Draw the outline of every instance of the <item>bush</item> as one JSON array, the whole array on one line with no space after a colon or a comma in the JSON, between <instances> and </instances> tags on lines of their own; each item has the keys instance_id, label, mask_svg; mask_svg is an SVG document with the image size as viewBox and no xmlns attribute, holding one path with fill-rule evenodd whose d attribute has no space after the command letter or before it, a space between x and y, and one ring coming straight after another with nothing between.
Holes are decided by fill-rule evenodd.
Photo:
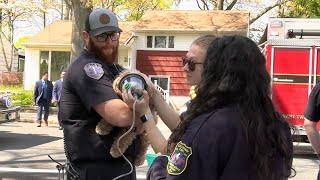
<instances>
[{"instance_id":1,"label":"bush","mask_svg":"<svg viewBox=\"0 0 320 180\"><path fill-rule=\"evenodd\" d=\"M23 75L22 73L18 72L8 72L0 71L0 85L14 85L19 86L17 85L22 85Z\"/></svg>"},{"instance_id":2,"label":"bush","mask_svg":"<svg viewBox=\"0 0 320 180\"><path fill-rule=\"evenodd\" d=\"M33 92L31 91L28 91L24 92L18 93L11 95L11 96L13 103L13 105L21 105L19 106L23 105L32 106L34 104L33 101Z\"/></svg>"},{"instance_id":3,"label":"bush","mask_svg":"<svg viewBox=\"0 0 320 180\"><path fill-rule=\"evenodd\" d=\"M34 104L33 101L33 91L29 90L25 90L20 86L0 86L0 91L3 92L11 92L11 96L13 105L21 106L22 105L31 106Z\"/></svg>"}]
</instances>

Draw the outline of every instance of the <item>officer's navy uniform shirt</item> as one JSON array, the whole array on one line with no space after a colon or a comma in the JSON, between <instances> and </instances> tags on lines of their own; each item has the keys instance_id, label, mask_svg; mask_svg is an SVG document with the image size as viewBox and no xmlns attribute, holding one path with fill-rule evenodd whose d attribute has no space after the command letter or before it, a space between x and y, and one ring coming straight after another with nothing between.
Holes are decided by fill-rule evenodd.
<instances>
[{"instance_id":1,"label":"officer's navy uniform shirt","mask_svg":"<svg viewBox=\"0 0 320 180\"><path fill-rule=\"evenodd\" d=\"M157 157L151 166L148 172L147 177L148 180L158 180L162 179L171 180L249 180L250 167L249 152L247 144L245 132L241 120L241 115L238 108L230 106L218 110L218 111L202 115L193 120L182 137L181 144L185 144L187 146L182 146L182 151L188 152L184 149L190 148L192 152L187 161L185 157L180 165L175 166L178 163L169 163L178 154L181 160L181 151L175 149L171 156L171 160L169 160L163 156ZM281 172L285 172L284 168L285 166L284 161L278 156L275 165L275 171ZM288 126L284 128L287 139L287 143L293 153L290 130ZM185 166L181 165L183 163L187 164Z\"/></svg>"},{"instance_id":2,"label":"officer's navy uniform shirt","mask_svg":"<svg viewBox=\"0 0 320 180\"><path fill-rule=\"evenodd\" d=\"M122 174L130 171L130 166L122 157L118 158L113 158L110 154L110 149L114 141L114 138L118 135L120 128L114 127L112 131L107 135L103 136L98 135L95 131L96 126L101 119L101 116L92 108L96 105L112 99L120 99L114 92L112 85L114 79L122 69L120 66L116 67L107 65L95 56L94 54L84 50L78 58L69 67L65 75L61 92L61 107L62 125L64 129L65 144L67 148L66 151L68 158L74 165L82 171L86 171L86 178L91 179L111 179ZM84 69L88 63L96 63L101 65L104 72L103 76L99 80L89 77ZM125 154L128 159L132 162L134 157L139 151L139 139L135 139L131 146L130 145ZM121 178L130 180L135 179L135 171L130 175L125 178ZM100 165L104 168L95 167L89 168L95 165L100 166Z\"/></svg>"},{"instance_id":3,"label":"officer's navy uniform shirt","mask_svg":"<svg viewBox=\"0 0 320 180\"><path fill-rule=\"evenodd\" d=\"M315 85L311 92L309 96L308 102L304 115L304 117L311 121L316 122L318 122L320 118L320 83L319 83Z\"/></svg>"}]
</instances>

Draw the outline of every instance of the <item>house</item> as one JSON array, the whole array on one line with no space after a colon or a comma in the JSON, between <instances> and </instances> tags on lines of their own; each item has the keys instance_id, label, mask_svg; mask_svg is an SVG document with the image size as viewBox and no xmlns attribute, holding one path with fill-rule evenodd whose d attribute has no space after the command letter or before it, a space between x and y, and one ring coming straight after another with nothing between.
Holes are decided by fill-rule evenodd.
<instances>
[{"instance_id":1,"label":"house","mask_svg":"<svg viewBox=\"0 0 320 180\"><path fill-rule=\"evenodd\" d=\"M249 13L245 11L205 11L161 10L156 11L147 11L139 21L135 22L119 22L119 26L123 31L120 38L119 54L118 58L120 64L130 69L137 69L146 74L153 80L157 80L157 84L167 93L171 96L188 96L190 86L186 85L186 76L182 69L181 56L186 54L192 41L202 35L211 34L219 36L237 34L247 36L249 27ZM26 54L24 88L31 89L35 81L40 78L40 72L44 69L48 70L50 79L54 81L58 78L59 73L61 69L67 67L70 63L71 39L72 23L69 21L56 21L34 36L24 43L26 47Z\"/></svg>"},{"instance_id":2,"label":"house","mask_svg":"<svg viewBox=\"0 0 320 180\"><path fill-rule=\"evenodd\" d=\"M47 71L51 81L55 81L59 79L61 71L65 69L70 65L72 28L72 21L59 20L54 22L30 38L22 44L26 47L25 56L25 61L24 82L23 84L25 89L33 89L35 82L40 79L41 73ZM130 64L130 60L129 56L131 51L129 46L124 45L129 37L132 35L130 30L136 22L119 22L119 26L125 31L121 35L120 39L119 52L119 63L123 65L128 68Z\"/></svg>"},{"instance_id":3,"label":"house","mask_svg":"<svg viewBox=\"0 0 320 180\"><path fill-rule=\"evenodd\" d=\"M19 65L18 50L15 48L12 49L12 45L13 46L7 38L3 33L4 32L0 31L0 68L0 72L3 71L5 71L3 72L9 71L7 67L6 62L7 61L9 67L11 62L11 57L12 59L12 64L11 71L14 72L18 72L19 70ZM13 55L13 57L10 56Z\"/></svg>"},{"instance_id":4,"label":"house","mask_svg":"<svg viewBox=\"0 0 320 180\"><path fill-rule=\"evenodd\" d=\"M136 38L133 49L136 51L136 56L133 56L133 63L132 67L137 69L146 74L153 80L157 80L161 87L163 89L169 92L171 96L188 96L190 87L186 83L186 74L183 72L182 67L181 56L186 54L192 41L202 35L211 34L218 36L239 34L240 35L248 36L249 20L249 13L244 11L203 11L197 10L193 11L161 10L156 11L147 11L139 21L133 30Z\"/></svg>"}]
</instances>

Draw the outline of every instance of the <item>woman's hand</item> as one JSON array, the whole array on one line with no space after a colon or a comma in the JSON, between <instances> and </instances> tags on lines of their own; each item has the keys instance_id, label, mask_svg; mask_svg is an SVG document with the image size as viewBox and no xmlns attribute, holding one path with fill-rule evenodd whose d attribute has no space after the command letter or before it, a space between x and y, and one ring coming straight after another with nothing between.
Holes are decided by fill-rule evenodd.
<instances>
[{"instance_id":1,"label":"woman's hand","mask_svg":"<svg viewBox=\"0 0 320 180\"><path fill-rule=\"evenodd\" d=\"M153 87L155 87L153 83L150 79L149 77L148 79L148 76L142 73L139 73L139 75L141 75L144 79L146 82L148 86L147 92L148 91L150 93L152 93L155 88Z\"/></svg>"},{"instance_id":2,"label":"woman's hand","mask_svg":"<svg viewBox=\"0 0 320 180\"><path fill-rule=\"evenodd\" d=\"M131 91L123 90L122 97L124 102L132 109L134 109L133 107L135 103L135 110L137 112L141 115L148 114L148 112L152 112L151 111L149 107L149 99L148 92L144 90L143 91L143 98L141 100L137 99L136 98L132 96Z\"/></svg>"}]
</instances>

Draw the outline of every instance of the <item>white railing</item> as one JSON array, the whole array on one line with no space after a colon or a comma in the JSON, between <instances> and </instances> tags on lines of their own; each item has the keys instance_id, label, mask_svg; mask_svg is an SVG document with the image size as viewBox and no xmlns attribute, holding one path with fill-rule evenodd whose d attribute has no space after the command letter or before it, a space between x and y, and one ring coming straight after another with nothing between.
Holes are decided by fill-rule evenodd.
<instances>
[{"instance_id":1,"label":"white railing","mask_svg":"<svg viewBox=\"0 0 320 180\"><path fill-rule=\"evenodd\" d=\"M154 84L156 88L160 91L161 94L167 103L169 104L170 101L169 92L170 91L162 89L157 83L157 80L154 80Z\"/></svg>"}]
</instances>

